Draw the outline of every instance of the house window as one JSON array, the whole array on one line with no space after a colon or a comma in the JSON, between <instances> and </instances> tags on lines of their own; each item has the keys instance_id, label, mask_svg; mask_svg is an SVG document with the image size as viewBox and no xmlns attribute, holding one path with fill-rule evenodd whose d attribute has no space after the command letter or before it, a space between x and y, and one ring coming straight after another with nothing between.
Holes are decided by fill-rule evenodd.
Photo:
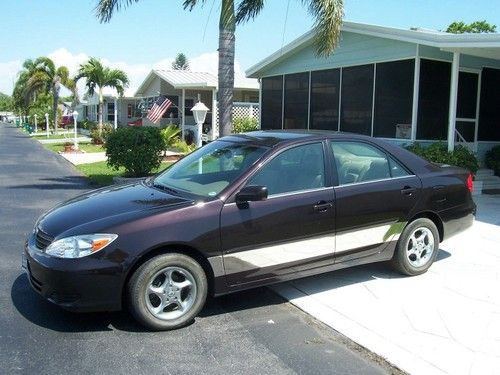
<instances>
[{"instance_id":1,"label":"house window","mask_svg":"<svg viewBox=\"0 0 500 375\"><path fill-rule=\"evenodd\" d=\"M127 117L128 119L132 118L133 110L133 106L132 104L128 104L127 107Z\"/></svg>"},{"instance_id":2,"label":"house window","mask_svg":"<svg viewBox=\"0 0 500 375\"><path fill-rule=\"evenodd\" d=\"M377 64L376 71L375 97L374 118L374 136L392 138L410 138L411 134L412 109L413 99L414 65L414 60L399 61Z\"/></svg>"},{"instance_id":3,"label":"house window","mask_svg":"<svg viewBox=\"0 0 500 375\"><path fill-rule=\"evenodd\" d=\"M308 109L309 87L309 73L297 73L299 74L285 75L284 108L284 129L306 129L308 124Z\"/></svg>"},{"instance_id":4,"label":"house window","mask_svg":"<svg viewBox=\"0 0 500 375\"><path fill-rule=\"evenodd\" d=\"M449 100L451 80L451 63L422 59L420 69L419 96L418 115L417 138L423 140L443 140L447 139L447 135L449 108Z\"/></svg>"},{"instance_id":5,"label":"house window","mask_svg":"<svg viewBox=\"0 0 500 375\"><path fill-rule=\"evenodd\" d=\"M499 124L500 114L500 107L499 103L500 93L500 69L495 69L485 68L482 72L481 83L480 106L478 137L479 141L500 141L500 128Z\"/></svg>"},{"instance_id":6,"label":"house window","mask_svg":"<svg viewBox=\"0 0 500 375\"><path fill-rule=\"evenodd\" d=\"M310 123L309 125L311 129L338 130L339 104L340 74L340 69L334 69L330 70L318 71L311 72L311 86L310 109Z\"/></svg>"},{"instance_id":7,"label":"house window","mask_svg":"<svg viewBox=\"0 0 500 375\"><path fill-rule=\"evenodd\" d=\"M167 94L167 98L172 102L172 104L163 115L162 118L170 118L170 117L174 118L178 118L179 116L179 110L178 106L179 102L179 97L177 96L168 96ZM172 116L169 115L172 114Z\"/></svg>"},{"instance_id":8,"label":"house window","mask_svg":"<svg viewBox=\"0 0 500 375\"><path fill-rule=\"evenodd\" d=\"M278 76L276 77L262 78L262 111L261 118L262 122L261 127L263 129L282 129L282 109L283 87L283 76Z\"/></svg>"},{"instance_id":9,"label":"house window","mask_svg":"<svg viewBox=\"0 0 500 375\"><path fill-rule=\"evenodd\" d=\"M193 116L193 114L191 110L194 106L194 100L192 99L185 99L184 110L184 115L187 116Z\"/></svg>"},{"instance_id":10,"label":"house window","mask_svg":"<svg viewBox=\"0 0 500 375\"><path fill-rule=\"evenodd\" d=\"M107 121L112 122L114 122L115 117L114 115L114 111L115 107L114 102L108 102L107 105Z\"/></svg>"},{"instance_id":11,"label":"house window","mask_svg":"<svg viewBox=\"0 0 500 375\"><path fill-rule=\"evenodd\" d=\"M341 115L340 130L360 134L371 135L372 110L373 104L373 84L374 64L344 68L342 70L342 86Z\"/></svg>"}]
</instances>

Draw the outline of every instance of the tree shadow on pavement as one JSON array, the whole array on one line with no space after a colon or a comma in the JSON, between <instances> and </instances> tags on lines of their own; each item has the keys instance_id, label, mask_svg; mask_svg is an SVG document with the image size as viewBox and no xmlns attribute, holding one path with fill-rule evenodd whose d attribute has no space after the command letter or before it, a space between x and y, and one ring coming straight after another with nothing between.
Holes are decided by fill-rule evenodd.
<instances>
[{"instance_id":1,"label":"tree shadow on pavement","mask_svg":"<svg viewBox=\"0 0 500 375\"><path fill-rule=\"evenodd\" d=\"M18 185L6 186L6 188L13 189L55 190L61 189L64 190L83 190L91 188L88 181L86 177L80 176L63 176L65 177L53 178L39 178L40 184L32 184Z\"/></svg>"}]
</instances>

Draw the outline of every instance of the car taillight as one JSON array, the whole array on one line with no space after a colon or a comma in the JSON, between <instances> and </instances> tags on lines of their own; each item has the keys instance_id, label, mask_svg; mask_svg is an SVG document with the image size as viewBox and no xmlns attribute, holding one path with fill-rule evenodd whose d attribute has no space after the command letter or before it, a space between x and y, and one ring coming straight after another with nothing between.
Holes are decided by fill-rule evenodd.
<instances>
[{"instance_id":1,"label":"car taillight","mask_svg":"<svg viewBox=\"0 0 500 375\"><path fill-rule=\"evenodd\" d=\"M473 191L473 179L472 174L469 174L466 181L466 185L468 190L472 193Z\"/></svg>"}]
</instances>

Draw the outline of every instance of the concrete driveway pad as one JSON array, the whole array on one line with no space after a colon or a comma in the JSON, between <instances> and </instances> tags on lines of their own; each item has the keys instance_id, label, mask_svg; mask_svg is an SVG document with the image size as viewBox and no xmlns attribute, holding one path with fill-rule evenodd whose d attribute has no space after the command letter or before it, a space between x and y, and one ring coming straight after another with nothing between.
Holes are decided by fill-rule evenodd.
<instances>
[{"instance_id":1,"label":"concrete driveway pad","mask_svg":"<svg viewBox=\"0 0 500 375\"><path fill-rule=\"evenodd\" d=\"M404 277L395 272L386 264L376 264L347 269L276 286L275 290L294 304L368 349L382 356L400 368L412 374L500 374L500 196L477 196L478 212L477 220L470 229L442 243L437 261L426 274L414 277Z\"/></svg>"}]
</instances>

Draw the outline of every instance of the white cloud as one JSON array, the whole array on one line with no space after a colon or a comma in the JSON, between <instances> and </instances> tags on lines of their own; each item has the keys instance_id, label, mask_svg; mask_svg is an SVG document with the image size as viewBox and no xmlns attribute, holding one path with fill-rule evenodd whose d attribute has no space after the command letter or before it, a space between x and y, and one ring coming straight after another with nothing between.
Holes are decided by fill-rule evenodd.
<instances>
[{"instance_id":1,"label":"white cloud","mask_svg":"<svg viewBox=\"0 0 500 375\"><path fill-rule=\"evenodd\" d=\"M14 61L4 62L0 62L0 92L10 95L12 94L14 84L17 77L17 72L21 69L22 65L21 61L16 60Z\"/></svg>"},{"instance_id":2,"label":"white cloud","mask_svg":"<svg viewBox=\"0 0 500 375\"><path fill-rule=\"evenodd\" d=\"M132 96L151 70L152 69L161 69L170 70L174 57L166 57L159 61L151 63L140 63L132 64L122 61L113 61L106 58L101 59L103 64L115 69L120 69L126 72L131 83L125 93L126 96ZM47 56L53 60L57 66L65 66L69 69L70 75L75 75L80 65L88 60L90 56L82 52L74 53L64 48L60 48L51 52ZM209 52L189 59L190 71L207 72L217 76L218 68L218 52ZM0 62L0 91L8 94L12 94L12 88L16 78L17 73L21 68L21 61L12 61L10 62ZM244 74L238 61L235 61L235 83L248 82ZM84 84L83 80L78 85L80 94L84 93ZM105 94L115 94L112 90L105 90Z\"/></svg>"}]
</instances>

